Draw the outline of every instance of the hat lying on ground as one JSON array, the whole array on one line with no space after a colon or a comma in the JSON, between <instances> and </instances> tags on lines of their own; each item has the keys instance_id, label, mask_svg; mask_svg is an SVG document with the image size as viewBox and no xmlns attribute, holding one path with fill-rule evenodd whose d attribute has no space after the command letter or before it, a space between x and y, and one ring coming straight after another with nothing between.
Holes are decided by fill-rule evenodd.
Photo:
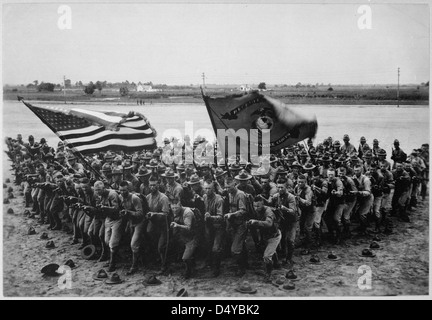
<instances>
[{"instance_id":1,"label":"hat lying on ground","mask_svg":"<svg viewBox=\"0 0 432 320\"><path fill-rule=\"evenodd\" d=\"M147 286L156 286L162 284L162 282L158 279L157 279L155 275L151 275L141 283Z\"/></svg>"},{"instance_id":2,"label":"hat lying on ground","mask_svg":"<svg viewBox=\"0 0 432 320\"><path fill-rule=\"evenodd\" d=\"M14 214L14 210L12 208L8 208L7 213L10 214Z\"/></svg>"},{"instance_id":3,"label":"hat lying on ground","mask_svg":"<svg viewBox=\"0 0 432 320\"><path fill-rule=\"evenodd\" d=\"M47 232L43 232L40 237L41 240L46 240L50 239Z\"/></svg>"},{"instance_id":4,"label":"hat lying on ground","mask_svg":"<svg viewBox=\"0 0 432 320\"><path fill-rule=\"evenodd\" d=\"M117 273L115 273L111 275L105 282L106 284L110 284L114 285L115 284L119 284L123 282L123 281Z\"/></svg>"},{"instance_id":5,"label":"hat lying on ground","mask_svg":"<svg viewBox=\"0 0 432 320\"><path fill-rule=\"evenodd\" d=\"M369 249L364 249L359 255L363 257L374 257L377 255L374 253Z\"/></svg>"},{"instance_id":6,"label":"hat lying on ground","mask_svg":"<svg viewBox=\"0 0 432 320\"><path fill-rule=\"evenodd\" d=\"M370 244L370 249L381 249L380 245L376 242L375 241Z\"/></svg>"},{"instance_id":7,"label":"hat lying on ground","mask_svg":"<svg viewBox=\"0 0 432 320\"><path fill-rule=\"evenodd\" d=\"M63 264L71 268L72 269L76 268L76 266L73 260L69 259Z\"/></svg>"},{"instance_id":8,"label":"hat lying on ground","mask_svg":"<svg viewBox=\"0 0 432 320\"><path fill-rule=\"evenodd\" d=\"M95 274L94 273L92 277L94 280L101 281L102 281L108 278L108 274L107 273L104 269L102 269L98 270Z\"/></svg>"},{"instance_id":9,"label":"hat lying on ground","mask_svg":"<svg viewBox=\"0 0 432 320\"><path fill-rule=\"evenodd\" d=\"M313 254L309 261L311 264L315 264L319 265L323 263L322 262L320 258L318 257L320 256L314 255Z\"/></svg>"},{"instance_id":10,"label":"hat lying on ground","mask_svg":"<svg viewBox=\"0 0 432 320\"><path fill-rule=\"evenodd\" d=\"M86 245L81 251L81 255L83 259L89 260L93 258L96 252L96 247L93 245Z\"/></svg>"},{"instance_id":11,"label":"hat lying on ground","mask_svg":"<svg viewBox=\"0 0 432 320\"><path fill-rule=\"evenodd\" d=\"M48 276L53 276L60 275L57 272L59 265L57 264L48 264L41 269L41 273Z\"/></svg>"},{"instance_id":12,"label":"hat lying on ground","mask_svg":"<svg viewBox=\"0 0 432 320\"><path fill-rule=\"evenodd\" d=\"M34 228L33 227L29 227L27 234L29 235L33 235L37 233L36 232Z\"/></svg>"},{"instance_id":13,"label":"hat lying on ground","mask_svg":"<svg viewBox=\"0 0 432 320\"><path fill-rule=\"evenodd\" d=\"M298 278L297 275L296 276L293 270L289 270L286 274L285 277L290 280L296 280Z\"/></svg>"},{"instance_id":14,"label":"hat lying on ground","mask_svg":"<svg viewBox=\"0 0 432 320\"><path fill-rule=\"evenodd\" d=\"M285 290L294 290L295 288L295 287L294 283L290 282L289 282L285 284L281 287Z\"/></svg>"},{"instance_id":15,"label":"hat lying on ground","mask_svg":"<svg viewBox=\"0 0 432 320\"><path fill-rule=\"evenodd\" d=\"M56 248L55 247L55 245L53 241L51 240L47 242L45 246L45 248L50 249Z\"/></svg>"},{"instance_id":16,"label":"hat lying on ground","mask_svg":"<svg viewBox=\"0 0 432 320\"><path fill-rule=\"evenodd\" d=\"M188 293L186 289L184 288L181 289L177 292L176 297L188 297Z\"/></svg>"},{"instance_id":17,"label":"hat lying on ground","mask_svg":"<svg viewBox=\"0 0 432 320\"><path fill-rule=\"evenodd\" d=\"M238 292L248 294L253 294L257 292L257 290L250 285L249 282L245 281L241 284L241 285L234 289Z\"/></svg>"},{"instance_id":18,"label":"hat lying on ground","mask_svg":"<svg viewBox=\"0 0 432 320\"><path fill-rule=\"evenodd\" d=\"M327 256L326 258L327 260L336 261L340 260L340 257L337 256L331 251Z\"/></svg>"},{"instance_id":19,"label":"hat lying on ground","mask_svg":"<svg viewBox=\"0 0 432 320\"><path fill-rule=\"evenodd\" d=\"M286 283L286 281L285 277L281 276L279 276L276 280L272 281L272 284L276 286L278 286L282 285Z\"/></svg>"}]
</instances>

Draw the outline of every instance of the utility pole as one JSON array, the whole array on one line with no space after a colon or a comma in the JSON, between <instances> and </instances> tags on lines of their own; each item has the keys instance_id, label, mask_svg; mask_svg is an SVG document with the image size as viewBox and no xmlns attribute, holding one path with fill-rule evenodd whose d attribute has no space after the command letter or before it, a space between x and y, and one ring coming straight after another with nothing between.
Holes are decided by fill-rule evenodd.
<instances>
[{"instance_id":1,"label":"utility pole","mask_svg":"<svg viewBox=\"0 0 432 320\"><path fill-rule=\"evenodd\" d=\"M400 69L398 66L398 84L397 93L398 107L399 109L399 100L400 98L399 99L400 95L399 90L400 82L399 84L400 74Z\"/></svg>"},{"instance_id":2,"label":"utility pole","mask_svg":"<svg viewBox=\"0 0 432 320\"><path fill-rule=\"evenodd\" d=\"M63 81L64 79L63 85L64 83L64 90L63 88L64 94L64 102L66 105L66 91L65 82L66 78L65 80L65 76L64 74Z\"/></svg>"},{"instance_id":3,"label":"utility pole","mask_svg":"<svg viewBox=\"0 0 432 320\"><path fill-rule=\"evenodd\" d=\"M205 90L205 74L203 71L202 75L203 83L203 87Z\"/></svg>"}]
</instances>

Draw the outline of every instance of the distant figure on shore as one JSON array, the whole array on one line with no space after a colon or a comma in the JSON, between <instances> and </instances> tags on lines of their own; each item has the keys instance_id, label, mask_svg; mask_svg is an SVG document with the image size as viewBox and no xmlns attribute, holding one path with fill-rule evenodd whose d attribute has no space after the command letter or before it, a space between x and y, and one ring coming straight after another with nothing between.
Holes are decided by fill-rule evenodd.
<instances>
[{"instance_id":1,"label":"distant figure on shore","mask_svg":"<svg viewBox=\"0 0 432 320\"><path fill-rule=\"evenodd\" d=\"M137 100L137 105L139 105L139 100Z\"/></svg>"}]
</instances>

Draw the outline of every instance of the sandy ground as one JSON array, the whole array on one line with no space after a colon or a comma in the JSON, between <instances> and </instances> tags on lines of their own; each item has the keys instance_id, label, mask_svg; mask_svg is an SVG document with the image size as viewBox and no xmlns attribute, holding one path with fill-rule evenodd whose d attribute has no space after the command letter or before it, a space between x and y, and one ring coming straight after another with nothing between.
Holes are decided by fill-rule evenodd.
<instances>
[{"instance_id":1,"label":"sandy ground","mask_svg":"<svg viewBox=\"0 0 432 320\"><path fill-rule=\"evenodd\" d=\"M322 266L309 264L309 256L300 256L297 248L295 255L295 270L299 278L295 283L295 290L287 291L270 283L263 283L263 267L260 257L255 254L253 244L250 248L250 268L245 276L240 280L234 276L235 266L231 259L226 259L223 263L221 276L215 279L210 277L210 270L205 268L202 262L198 264L196 277L189 280L181 280L182 264L172 264L172 274L158 277L162 282L160 286L149 287L142 284L143 278L157 272L156 266L144 265L136 275L126 276L130 261L125 253L117 271L125 282L118 285L109 285L92 279L93 273L102 268L103 263L82 259L77 245L71 246L72 236L63 231L48 231L47 225L39 226L35 220L23 216L24 202L20 187L8 182L6 187L13 186L15 198L11 199L9 204L3 204L3 296L8 297L175 297L177 292L182 288L186 289L190 297L218 297L227 298L234 297L249 298L253 297L280 298L287 297L376 296L427 295L429 290L429 198L411 214L412 223L399 222L394 217L394 234L382 237L380 244L383 250L376 250L376 258L364 258L359 256L360 251L370 245L371 239L353 239L348 241L345 247L324 246L319 254L323 262ZM67 259L72 259L78 267L71 270L72 279L71 288L62 288L58 284L59 280L66 277L42 277L41 268L50 263L63 264ZM359 278L364 274L358 270L362 266L369 266L372 272L371 290L360 290L358 284ZM234 290L242 281L247 281L258 290L255 295L246 295ZM41 233L46 231L56 244L56 249L45 249L45 241L39 239ZM331 261L324 259L331 249L342 259L338 261ZM27 236L27 229L33 225L37 234ZM274 270L274 278L285 274L286 270ZM14 214L6 214L8 208L14 209ZM7 195L7 189L3 189L3 197ZM4 180L8 177L7 172Z\"/></svg>"}]
</instances>

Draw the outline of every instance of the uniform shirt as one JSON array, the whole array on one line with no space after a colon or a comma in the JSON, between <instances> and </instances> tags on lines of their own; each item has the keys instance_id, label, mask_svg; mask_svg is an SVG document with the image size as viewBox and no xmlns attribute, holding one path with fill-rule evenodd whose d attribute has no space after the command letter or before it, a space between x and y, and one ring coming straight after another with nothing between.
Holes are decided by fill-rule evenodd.
<instances>
[{"instance_id":1,"label":"uniform shirt","mask_svg":"<svg viewBox=\"0 0 432 320\"><path fill-rule=\"evenodd\" d=\"M245 185L238 184L240 185L237 185L237 189L243 191L245 193L251 194L254 198L256 195L256 193L254 188L251 183L247 182L249 183Z\"/></svg>"},{"instance_id":2,"label":"uniform shirt","mask_svg":"<svg viewBox=\"0 0 432 320\"><path fill-rule=\"evenodd\" d=\"M183 190L182 186L178 183L174 181L174 183L173 185L169 184L166 185L166 195L169 197L180 199L183 197Z\"/></svg>"},{"instance_id":3,"label":"uniform shirt","mask_svg":"<svg viewBox=\"0 0 432 320\"><path fill-rule=\"evenodd\" d=\"M125 180L129 182L129 186L128 187L129 192L134 192L138 193L140 190L140 185L141 183L138 178L133 175L129 176L131 177L125 177L124 181Z\"/></svg>"},{"instance_id":4,"label":"uniform shirt","mask_svg":"<svg viewBox=\"0 0 432 320\"><path fill-rule=\"evenodd\" d=\"M346 178L340 178L344 188L344 194L346 203L347 202L352 202L356 200L356 195L354 195L349 192L354 191L358 191L356 186L352 178L347 176L344 177Z\"/></svg>"},{"instance_id":5,"label":"uniform shirt","mask_svg":"<svg viewBox=\"0 0 432 320\"><path fill-rule=\"evenodd\" d=\"M165 220L165 216L169 214L170 210L168 197L164 194L158 191L156 195L154 195L151 193L146 196L148 202L149 208L149 212L151 212L156 213L156 214L152 216L151 221L154 222L164 222Z\"/></svg>"},{"instance_id":6,"label":"uniform shirt","mask_svg":"<svg viewBox=\"0 0 432 320\"><path fill-rule=\"evenodd\" d=\"M179 213L179 215L174 216L174 220L178 225L176 229L174 229L174 233L179 233L184 242L188 242L193 239L197 232L197 228L196 221L194 213L191 208L185 207L184 206L182 212Z\"/></svg>"},{"instance_id":7,"label":"uniform shirt","mask_svg":"<svg viewBox=\"0 0 432 320\"><path fill-rule=\"evenodd\" d=\"M284 193L286 194L282 194L278 193L273 196L271 200L271 206L276 207L278 207L282 205L287 208L288 213L292 214L297 213L297 204L296 199L294 195L288 192Z\"/></svg>"},{"instance_id":8,"label":"uniform shirt","mask_svg":"<svg viewBox=\"0 0 432 320\"><path fill-rule=\"evenodd\" d=\"M344 189L342 181L338 178L337 177L330 181L328 182L328 186L330 197L330 202L336 205L343 204L344 204L345 200L344 193ZM334 190L338 193L336 194L332 194L333 189Z\"/></svg>"},{"instance_id":9,"label":"uniform shirt","mask_svg":"<svg viewBox=\"0 0 432 320\"><path fill-rule=\"evenodd\" d=\"M145 183L141 183L139 193L145 196L146 196L151 193L149 186Z\"/></svg>"},{"instance_id":10,"label":"uniform shirt","mask_svg":"<svg viewBox=\"0 0 432 320\"><path fill-rule=\"evenodd\" d=\"M244 217L246 213L247 208L246 207L246 197L243 191L236 189L236 191L233 196L233 194L229 193L229 211L230 213L234 213L234 216L240 220L244 220Z\"/></svg>"},{"instance_id":11,"label":"uniform shirt","mask_svg":"<svg viewBox=\"0 0 432 320\"><path fill-rule=\"evenodd\" d=\"M268 199L277 193L278 191L276 184L272 182L268 182L270 183L264 186L262 186L263 191L262 192L262 196L266 199Z\"/></svg>"},{"instance_id":12,"label":"uniform shirt","mask_svg":"<svg viewBox=\"0 0 432 320\"><path fill-rule=\"evenodd\" d=\"M360 177L354 176L353 179L354 183L355 183L357 188L359 192L358 195L362 197L369 197L367 196L371 195L371 182L369 178L364 175L360 175Z\"/></svg>"},{"instance_id":13,"label":"uniform shirt","mask_svg":"<svg viewBox=\"0 0 432 320\"><path fill-rule=\"evenodd\" d=\"M217 194L215 194L211 197L210 197L206 194L204 197L205 213L210 213L212 223L219 223L223 222L223 217L224 211L223 213L224 201L221 195Z\"/></svg>"},{"instance_id":14,"label":"uniform shirt","mask_svg":"<svg viewBox=\"0 0 432 320\"><path fill-rule=\"evenodd\" d=\"M341 152L344 153L345 153L350 156L354 154L355 152L356 154L356 148L350 143L347 144L349 145L343 144L341 147Z\"/></svg>"},{"instance_id":15,"label":"uniform shirt","mask_svg":"<svg viewBox=\"0 0 432 320\"><path fill-rule=\"evenodd\" d=\"M399 162L403 163L404 162L406 161L407 157L406 153L401 149L400 148L398 149L394 149L392 150L392 154L391 158L394 162L393 168L394 168L396 163Z\"/></svg>"},{"instance_id":16,"label":"uniform shirt","mask_svg":"<svg viewBox=\"0 0 432 320\"><path fill-rule=\"evenodd\" d=\"M394 181L392 172L388 170L378 170L378 171L383 177L383 190L384 194L388 194L390 193L390 189L394 189Z\"/></svg>"},{"instance_id":17,"label":"uniform shirt","mask_svg":"<svg viewBox=\"0 0 432 320\"><path fill-rule=\"evenodd\" d=\"M409 191L411 183L411 178L408 172L404 170L399 171L395 170L392 172L395 183L395 193L400 192L400 193Z\"/></svg>"},{"instance_id":18,"label":"uniform shirt","mask_svg":"<svg viewBox=\"0 0 432 320\"><path fill-rule=\"evenodd\" d=\"M306 185L302 188L301 189L298 185L295 189L295 195L296 193L299 197L298 202L299 207L302 211L303 212L308 212L313 211L315 206L312 202L313 198L313 194L312 190L310 186Z\"/></svg>"},{"instance_id":19,"label":"uniform shirt","mask_svg":"<svg viewBox=\"0 0 432 320\"><path fill-rule=\"evenodd\" d=\"M411 163L413 168L417 167L421 169L419 170L422 171L426 169L426 166L422 158L418 157L419 156L415 157L412 156L408 159Z\"/></svg>"},{"instance_id":20,"label":"uniform shirt","mask_svg":"<svg viewBox=\"0 0 432 320\"><path fill-rule=\"evenodd\" d=\"M328 199L328 183L327 179L319 178L314 181L312 185L316 186L318 188L312 188L313 191L315 195L316 201L316 206L319 207L324 207L327 199Z\"/></svg>"},{"instance_id":21,"label":"uniform shirt","mask_svg":"<svg viewBox=\"0 0 432 320\"><path fill-rule=\"evenodd\" d=\"M257 214L256 218L257 222L255 222L253 226L259 228L263 240L268 240L274 238L278 236L278 225L276 222L276 217L273 211L270 207L266 206L263 206L263 210L255 212L257 213Z\"/></svg>"},{"instance_id":22,"label":"uniform shirt","mask_svg":"<svg viewBox=\"0 0 432 320\"><path fill-rule=\"evenodd\" d=\"M143 217L143 212L141 199L136 195L131 193L129 193L129 195L125 198L121 195L119 195L119 199L124 209L129 210L134 212L129 212L128 216L127 216L129 220L130 220L134 223L141 222Z\"/></svg>"},{"instance_id":23,"label":"uniform shirt","mask_svg":"<svg viewBox=\"0 0 432 320\"><path fill-rule=\"evenodd\" d=\"M103 206L107 206L111 208L104 209L104 213L109 215L117 213L119 210L119 197L116 191L112 190L105 190L102 195L103 196L99 197L95 194L96 201L96 205L99 204ZM119 220L117 219L112 219L113 217L108 216L107 219L112 220Z\"/></svg>"},{"instance_id":24,"label":"uniform shirt","mask_svg":"<svg viewBox=\"0 0 432 320\"><path fill-rule=\"evenodd\" d=\"M72 166L73 165L69 165L75 172L80 174L84 174L84 167L81 163L75 162L76 163Z\"/></svg>"}]
</instances>

